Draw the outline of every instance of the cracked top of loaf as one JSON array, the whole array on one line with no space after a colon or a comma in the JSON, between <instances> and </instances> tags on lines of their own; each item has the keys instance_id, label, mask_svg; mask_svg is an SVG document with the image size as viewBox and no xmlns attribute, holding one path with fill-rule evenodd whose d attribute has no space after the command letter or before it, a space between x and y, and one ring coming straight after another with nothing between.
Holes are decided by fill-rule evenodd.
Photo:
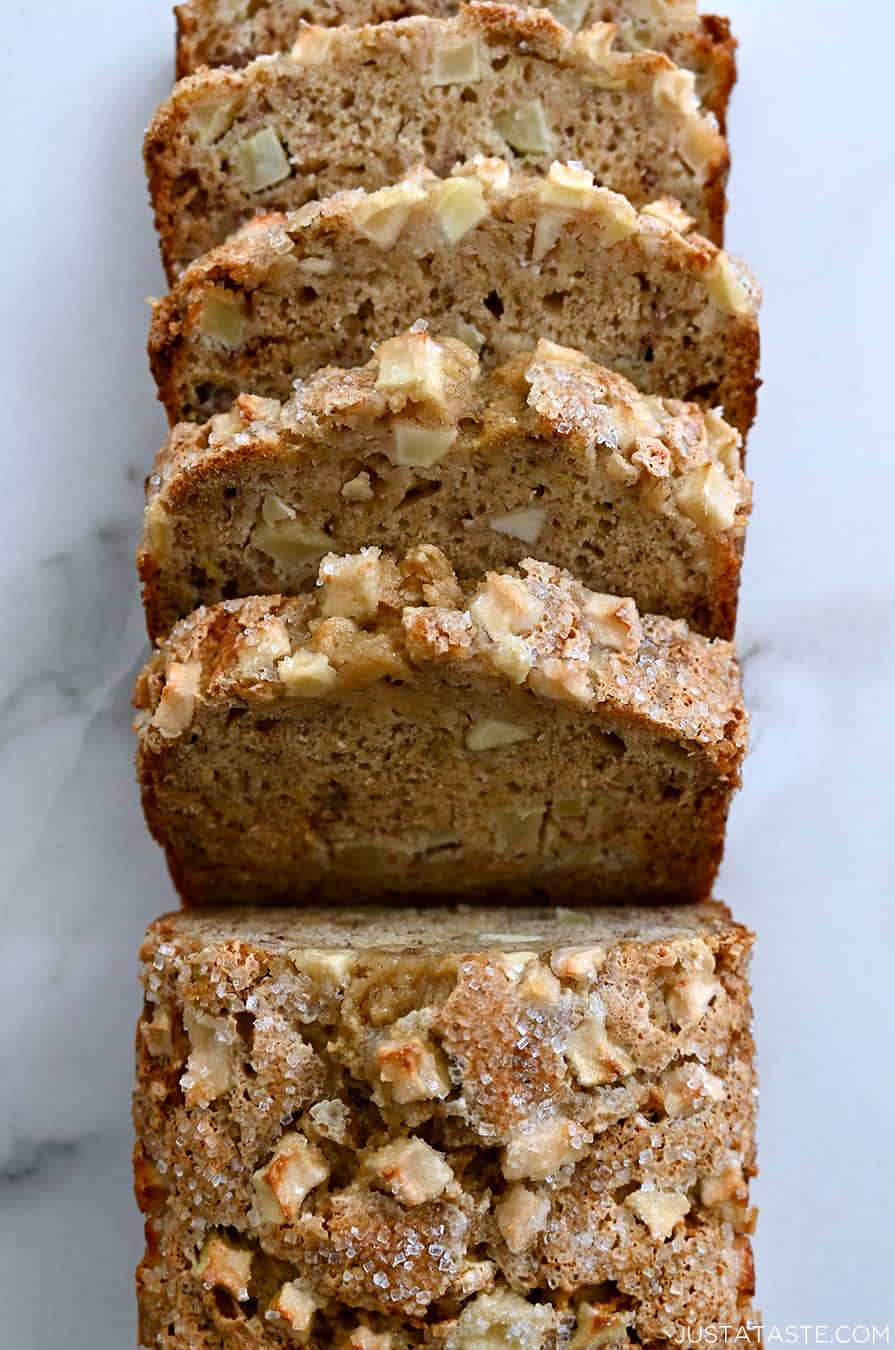
<instances>
[{"instance_id":1,"label":"cracked top of loaf","mask_svg":"<svg viewBox=\"0 0 895 1350\"><path fill-rule=\"evenodd\" d=\"M534 558L523 562L517 572L489 573L470 596L464 597L454 571L439 549L423 544L397 562L372 547L350 556L327 555L321 562L317 587L310 595L255 597L200 609L175 627L137 683L138 728L150 741L176 738L188 731L199 705L240 700L262 703L325 697L369 686L382 679L408 681L423 668L451 680L496 679L527 688L533 695L587 708L605 708L670 737L695 742L720 763L737 762L747 735L740 678L731 643L694 634L683 621L639 614L633 599L591 592L570 575Z\"/></svg>"},{"instance_id":2,"label":"cracked top of loaf","mask_svg":"<svg viewBox=\"0 0 895 1350\"><path fill-rule=\"evenodd\" d=\"M139 1275L146 1345L204 1344L199 1331L221 1326L251 1346L277 1343L275 1327L312 1343L394 1350L437 1344L451 1349L593 1350L594 1344L675 1341L684 1327L745 1320L752 1284L748 1180L754 1173L754 1081L747 971L752 938L719 904L664 910L440 909L394 913L236 910L222 915L171 914L151 926L142 951L145 1003L138 1034L136 1191L147 1217L147 1253ZM182 1339L165 1339L172 1319Z\"/></svg>"}]
</instances>

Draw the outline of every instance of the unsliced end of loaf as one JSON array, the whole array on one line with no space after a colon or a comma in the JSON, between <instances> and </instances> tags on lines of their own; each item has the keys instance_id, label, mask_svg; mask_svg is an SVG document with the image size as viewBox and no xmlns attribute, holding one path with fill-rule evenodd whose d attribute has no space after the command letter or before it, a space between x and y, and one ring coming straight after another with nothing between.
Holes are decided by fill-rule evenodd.
<instances>
[{"instance_id":1,"label":"unsliced end of loaf","mask_svg":"<svg viewBox=\"0 0 895 1350\"><path fill-rule=\"evenodd\" d=\"M142 950L144 1006L137 1034L136 1191L146 1218L147 1251L138 1273L141 1345L176 1350L299 1344L371 1350L511 1344L521 1350L593 1346L593 1335L611 1333L611 1343L679 1343L687 1328L748 1323L753 1289L748 1181L754 1173L754 1073L747 972L752 937L719 904L663 910L410 909L396 912L236 910L167 916L151 926Z\"/></svg>"}]
</instances>

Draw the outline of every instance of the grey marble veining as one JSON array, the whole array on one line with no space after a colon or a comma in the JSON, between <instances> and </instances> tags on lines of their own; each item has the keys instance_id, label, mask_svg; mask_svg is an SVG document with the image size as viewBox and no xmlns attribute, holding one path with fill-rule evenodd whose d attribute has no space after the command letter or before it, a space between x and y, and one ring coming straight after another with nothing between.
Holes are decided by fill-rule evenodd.
<instances>
[{"instance_id":1,"label":"grey marble veining","mask_svg":"<svg viewBox=\"0 0 895 1350\"><path fill-rule=\"evenodd\" d=\"M892 130L887 62L895 40L895 14L876 0L857 0L846 12L830 0L730 0L744 71L735 102L732 246L751 260L766 287L762 415L749 447L757 503L749 540L740 637L753 723L744 790L736 803L718 892L759 934L755 976L762 1097L757 1253L760 1303L768 1323L895 1323L891 1291L893 1074L890 1031L893 945L892 674L895 663L895 551L891 518L893 466L889 424L891 279L895 272L890 188L879 151ZM28 133L10 137L5 178L19 185L22 206L5 222L4 289L16 327L3 370L7 459L0 505L0 811L3 869L0 963L0 1278L3 1350L123 1350L134 1343L132 1273L141 1245L141 1223L130 1194L130 1093L138 943L147 921L174 902L159 853L143 829L132 771L131 682L146 648L132 566L143 477L164 427L144 366L145 295L162 287L138 158L141 129L169 77L173 27L165 0L126 9L104 0L69 8L42 1L17 10L9 97Z\"/></svg>"}]
</instances>

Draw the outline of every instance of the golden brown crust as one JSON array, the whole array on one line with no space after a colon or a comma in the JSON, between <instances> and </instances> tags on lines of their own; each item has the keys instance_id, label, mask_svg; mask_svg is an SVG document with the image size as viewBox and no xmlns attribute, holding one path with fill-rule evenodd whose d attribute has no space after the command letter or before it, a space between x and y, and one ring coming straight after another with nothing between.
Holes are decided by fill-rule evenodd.
<instances>
[{"instance_id":1,"label":"golden brown crust","mask_svg":"<svg viewBox=\"0 0 895 1350\"><path fill-rule=\"evenodd\" d=\"M435 173L449 173L459 157L502 154L515 168L546 169L554 158L582 163L603 183L641 206L663 194L679 198L707 237L722 241L728 156L725 139L697 104L692 73L681 71L661 52L616 50L613 24L571 35L544 10L520 10L493 2L464 6L449 20L421 17L357 29L305 29L291 54L265 57L240 70L203 70L181 82L155 115L146 136L144 153L163 259L169 282L191 261L224 240L256 210L290 211L334 191L357 187L375 191L424 160ZM466 69L455 71L459 51ZM350 107L341 93L351 88Z\"/></svg>"},{"instance_id":2,"label":"golden brown crust","mask_svg":"<svg viewBox=\"0 0 895 1350\"><path fill-rule=\"evenodd\" d=\"M598 362L631 375L641 390L722 407L725 417L745 435L754 417L757 387L759 290L745 266L698 236L685 234L658 211L635 213L621 197L586 183L586 175L556 165L545 180L508 172L499 160L465 165L450 181L419 173L380 194L342 193L286 216L263 217L189 267L166 298L155 303L149 345L151 366L171 423L225 409L240 391L287 399L295 377L306 378L323 364L366 362L371 342L406 328L409 320L428 319L434 332L478 333L486 366L544 337L581 349ZM445 192L460 180L480 194L479 217L452 243L444 237ZM209 327L207 305L223 297L235 316L232 333ZM383 273L384 247L389 249L389 268Z\"/></svg>"},{"instance_id":3,"label":"golden brown crust","mask_svg":"<svg viewBox=\"0 0 895 1350\"><path fill-rule=\"evenodd\" d=\"M229 597L299 591L314 580L321 555L375 545L394 550L428 540L450 551L462 531L461 580L514 565L533 551L560 567L573 568L590 589L630 593L642 610L686 619L697 631L731 638L751 488L740 468L740 437L725 422L691 404L641 395L630 382L570 350L546 342L488 373L464 344L412 331L383 343L365 368L318 371L287 403L242 396L230 411L203 425L181 424L172 431L148 481L144 532L137 558L150 637L160 637L191 610Z\"/></svg>"},{"instance_id":4,"label":"golden brown crust","mask_svg":"<svg viewBox=\"0 0 895 1350\"><path fill-rule=\"evenodd\" d=\"M178 29L177 78L183 78L203 66L243 66L257 56L287 50L296 38L302 21L328 25L378 23L420 13L446 18L456 12L458 0L318 0L269 0L252 6L251 17L235 19L224 8L225 0L189 0L176 8ZM695 9L671 3L663 20L652 6L645 7L636 0L588 0L579 14L562 3L554 6L557 19L569 23L571 13L581 28L602 20L619 24L619 43L634 49L645 47L667 53L679 66L695 71L699 96L705 108L716 115L723 132L729 98L736 77L735 46L728 19L696 15Z\"/></svg>"},{"instance_id":5,"label":"golden brown crust","mask_svg":"<svg viewBox=\"0 0 895 1350\"><path fill-rule=\"evenodd\" d=\"M431 1345L460 1350L492 1344L509 1317L517 1350L586 1347L598 1330L651 1345L680 1340L686 1328L745 1322L750 1315L749 1180L754 1173L754 1073L747 970L752 938L717 904L669 909L563 910L235 911L169 915L153 924L142 947L144 1004L137 1035L135 1187L146 1219L147 1250L138 1275L142 1343L174 1350L279 1345L285 1316L303 1344L359 1350L404 1350Z\"/></svg>"}]
</instances>

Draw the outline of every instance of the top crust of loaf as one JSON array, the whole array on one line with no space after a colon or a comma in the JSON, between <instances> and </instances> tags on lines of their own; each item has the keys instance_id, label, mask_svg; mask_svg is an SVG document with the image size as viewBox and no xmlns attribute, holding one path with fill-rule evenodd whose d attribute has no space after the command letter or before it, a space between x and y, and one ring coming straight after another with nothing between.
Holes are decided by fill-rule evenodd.
<instances>
[{"instance_id":1,"label":"top crust of loaf","mask_svg":"<svg viewBox=\"0 0 895 1350\"><path fill-rule=\"evenodd\" d=\"M180 911L162 916L149 927L140 958L151 963L160 942L175 943L181 951L197 952L224 946L236 952L248 945L274 955L309 949L414 955L466 953L474 949L493 950L523 942L527 950L541 954L561 945L668 942L697 933L710 938L734 937L748 952L752 934L734 922L726 905L716 900L697 904L672 906L575 908L477 908L473 906L384 909L314 909L228 908L223 917L215 911Z\"/></svg>"},{"instance_id":2,"label":"top crust of loaf","mask_svg":"<svg viewBox=\"0 0 895 1350\"><path fill-rule=\"evenodd\" d=\"M314 593L302 597L255 597L200 609L175 627L137 683L138 731L146 744L160 748L188 732L200 705L246 702L276 705L293 699L328 698L385 680L412 681L415 671L428 670L449 683L496 679L529 690L534 697L567 702L586 712L602 709L663 736L699 748L724 772L735 771L744 751L747 723L733 644L692 634L685 622L640 615L631 599L591 592L568 574L530 558L515 573L489 573L467 603L445 555L432 546L420 546L397 563L371 548L347 557L325 556Z\"/></svg>"},{"instance_id":3,"label":"top crust of loaf","mask_svg":"<svg viewBox=\"0 0 895 1350\"><path fill-rule=\"evenodd\" d=\"M178 24L177 77L182 79L202 66L243 66L258 56L289 50L303 22L330 26L345 24L355 28L367 23L380 23L417 13L446 18L458 10L457 0L297 0L265 0L252 6L252 14L235 12L227 0L188 0L175 9ZM727 19L699 15L696 0L585 0L583 6L565 0L556 0L545 6L572 31L601 21L618 24L618 44L632 50L647 48L666 53L680 66L696 72L701 101L718 119L723 131L729 95L735 79L735 45Z\"/></svg>"},{"instance_id":4,"label":"top crust of loaf","mask_svg":"<svg viewBox=\"0 0 895 1350\"><path fill-rule=\"evenodd\" d=\"M521 267L538 267L570 230L623 272L689 280L708 310L717 310L727 329L717 340L736 351L742 374L738 379L737 405L725 407L725 416L745 434L754 418L757 386L759 286L745 264L689 230L693 221L667 199L636 211L624 197L594 185L590 173L556 163L545 178L512 172L504 161L480 158L457 167L450 179L441 179L421 168L393 186L371 193L358 189L339 193L291 213L258 215L230 239L189 266L166 297L154 301L149 343L150 364L172 424L193 413L180 389L191 349L217 341L207 330L205 306L210 295L230 295L230 304L246 307L254 292L271 283L287 264L305 268L310 279L331 265L324 256L339 242L377 249L376 232L387 229L396 267L400 265L402 236L426 239L424 249L461 247L463 238L448 246L442 233L448 187L458 180L470 183L479 215L464 233L473 240L493 226L529 227L531 259L520 259ZM227 350L237 350L252 339L251 313L240 312L238 329Z\"/></svg>"},{"instance_id":5,"label":"top crust of loaf","mask_svg":"<svg viewBox=\"0 0 895 1350\"><path fill-rule=\"evenodd\" d=\"M715 118L701 109L692 72L681 70L662 52L617 50L615 25L602 23L573 35L542 8L522 10L498 3L475 3L448 18L414 17L358 29L305 27L289 54L262 57L240 70L203 70L181 82L158 110L146 134L144 152L164 263L170 281L184 265L223 239L254 210L296 208L316 196L347 187L379 187L419 155L437 172L447 171L460 152L502 153L521 164L547 167L551 139L559 155L584 160L613 187L628 194L639 206L650 196L650 182L683 198L707 235L722 240L728 149ZM613 135L602 117L592 122L582 113L569 140L560 125L518 143L492 119L506 104L504 85L520 61L542 63L545 100L557 79L572 80L548 120L564 114L568 99L581 100L582 109L602 99L611 114L618 99L637 99L644 112L624 119L641 152L601 157ZM391 115L396 68L405 73L407 106L393 113L399 141L386 149L379 137L392 134L392 123L367 126L367 117ZM438 73L441 54L467 50L476 50L472 74ZM266 136L265 172L256 184L254 172L244 183L243 155L253 153L255 133ZM329 81L356 86L358 106L345 126ZM461 103L461 89L481 87L482 108ZM331 123L331 165L321 164L321 152ZM511 55L515 64L491 71L490 57L497 61ZM513 101L532 90L516 80ZM449 122L446 142L434 128ZM656 127L655 144L641 139ZM183 186L195 177L196 196ZM268 153L277 157L276 171L267 162Z\"/></svg>"},{"instance_id":6,"label":"top crust of loaf","mask_svg":"<svg viewBox=\"0 0 895 1350\"><path fill-rule=\"evenodd\" d=\"M754 1174L755 1081L747 978L752 934L732 922L724 907L710 903L668 911L477 907L355 914L311 909L170 915L152 924L142 950L145 1004L137 1035L136 1192L147 1219L147 1254L138 1276L145 1345L169 1344L165 1328L176 1318L178 1345L221 1347L221 1323L242 1349L281 1345L286 1292L300 1293L297 1343L369 1350L438 1346L446 1350L597 1350L600 1345L671 1345L688 1326L746 1324L753 1287L748 1181Z\"/></svg>"}]
</instances>

